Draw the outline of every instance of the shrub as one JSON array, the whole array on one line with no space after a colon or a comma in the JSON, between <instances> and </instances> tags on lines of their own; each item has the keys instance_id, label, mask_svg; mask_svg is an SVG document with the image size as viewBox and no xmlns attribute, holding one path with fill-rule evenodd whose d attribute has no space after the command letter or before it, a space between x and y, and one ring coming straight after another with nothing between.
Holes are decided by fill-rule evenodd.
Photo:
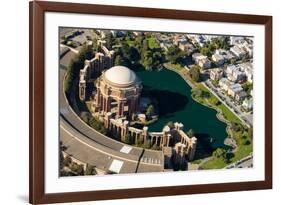
<instances>
[{"instance_id":1,"label":"shrub","mask_svg":"<svg viewBox=\"0 0 281 205\"><path fill-rule=\"evenodd\" d=\"M72 162L72 160L70 156L68 155L64 158L63 163L64 166L69 166Z\"/></svg>"}]
</instances>

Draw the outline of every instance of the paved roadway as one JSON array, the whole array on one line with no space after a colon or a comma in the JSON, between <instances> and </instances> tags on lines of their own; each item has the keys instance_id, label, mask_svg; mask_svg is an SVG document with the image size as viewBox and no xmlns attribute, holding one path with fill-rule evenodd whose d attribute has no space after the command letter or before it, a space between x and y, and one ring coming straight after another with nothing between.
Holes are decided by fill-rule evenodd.
<instances>
[{"instance_id":1,"label":"paved roadway","mask_svg":"<svg viewBox=\"0 0 281 205\"><path fill-rule=\"evenodd\" d=\"M253 157L251 153L250 155L240 160L239 161L229 165L224 168L228 169L241 168L252 168L253 166Z\"/></svg>"},{"instance_id":2,"label":"paved roadway","mask_svg":"<svg viewBox=\"0 0 281 205\"><path fill-rule=\"evenodd\" d=\"M119 173L146 172L162 171L164 162L163 153L159 151L148 150L127 145L112 139L96 131L83 122L76 114L69 105L65 97L63 90L63 81L65 73L64 69L60 67L60 94L59 98L60 102L60 139L67 148L65 152L84 162L95 166L103 170L108 170L113 160L115 159L123 162L123 165ZM124 147L129 148L131 150L127 153L119 151ZM149 158L150 160L144 162L142 158Z\"/></svg>"}]
</instances>

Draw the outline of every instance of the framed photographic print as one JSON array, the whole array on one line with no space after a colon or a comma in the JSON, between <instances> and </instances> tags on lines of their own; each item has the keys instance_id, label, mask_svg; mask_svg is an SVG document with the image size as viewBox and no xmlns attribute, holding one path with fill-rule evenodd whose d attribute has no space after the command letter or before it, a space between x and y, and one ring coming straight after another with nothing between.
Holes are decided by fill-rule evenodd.
<instances>
[{"instance_id":1,"label":"framed photographic print","mask_svg":"<svg viewBox=\"0 0 281 205\"><path fill-rule=\"evenodd\" d=\"M264 189L271 189L272 183L272 16L267 16L160 9L111 6L85 4L30 1L30 203L47 203L157 196Z\"/></svg>"}]
</instances>

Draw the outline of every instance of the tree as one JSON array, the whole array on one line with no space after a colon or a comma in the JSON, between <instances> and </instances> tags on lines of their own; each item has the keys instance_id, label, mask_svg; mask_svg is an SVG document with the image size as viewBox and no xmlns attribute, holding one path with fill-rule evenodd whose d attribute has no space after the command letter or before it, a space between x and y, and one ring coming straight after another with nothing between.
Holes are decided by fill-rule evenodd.
<instances>
[{"instance_id":1,"label":"tree","mask_svg":"<svg viewBox=\"0 0 281 205\"><path fill-rule=\"evenodd\" d=\"M168 49L167 54L167 60L172 63L175 64L179 63L182 64L182 62L186 55L185 54L180 48L179 50L179 47L175 45L173 45Z\"/></svg>"},{"instance_id":2,"label":"tree","mask_svg":"<svg viewBox=\"0 0 281 205\"><path fill-rule=\"evenodd\" d=\"M148 139L144 142L143 147L143 148L148 149L152 148L151 147L151 140Z\"/></svg>"},{"instance_id":3,"label":"tree","mask_svg":"<svg viewBox=\"0 0 281 205\"><path fill-rule=\"evenodd\" d=\"M125 136L124 143L132 145L130 144L134 143L132 141L132 137L128 132Z\"/></svg>"},{"instance_id":4,"label":"tree","mask_svg":"<svg viewBox=\"0 0 281 205\"><path fill-rule=\"evenodd\" d=\"M189 72L189 74L193 81L194 80L196 82L198 82L200 79L200 68L197 66L192 66L192 67Z\"/></svg>"},{"instance_id":5,"label":"tree","mask_svg":"<svg viewBox=\"0 0 281 205\"><path fill-rule=\"evenodd\" d=\"M244 83L242 86L242 87L246 93L247 92L249 94L253 88L253 83L252 83L246 82L248 83Z\"/></svg>"},{"instance_id":6,"label":"tree","mask_svg":"<svg viewBox=\"0 0 281 205\"><path fill-rule=\"evenodd\" d=\"M252 142L248 139L244 141L243 144L246 145L250 145L251 143Z\"/></svg>"},{"instance_id":7,"label":"tree","mask_svg":"<svg viewBox=\"0 0 281 205\"><path fill-rule=\"evenodd\" d=\"M140 55L138 49L132 46L131 46L128 51L129 55L129 58L132 63L137 63L140 59Z\"/></svg>"},{"instance_id":8,"label":"tree","mask_svg":"<svg viewBox=\"0 0 281 205\"><path fill-rule=\"evenodd\" d=\"M171 129L175 128L174 123L171 121L170 120L167 124L167 126Z\"/></svg>"},{"instance_id":9,"label":"tree","mask_svg":"<svg viewBox=\"0 0 281 205\"><path fill-rule=\"evenodd\" d=\"M116 55L114 63L114 65L122 65L122 61L123 63L121 55Z\"/></svg>"},{"instance_id":10,"label":"tree","mask_svg":"<svg viewBox=\"0 0 281 205\"><path fill-rule=\"evenodd\" d=\"M111 49L112 45L112 33L110 31L106 31L105 33L105 37L104 40L106 41L106 45L105 46L109 49Z\"/></svg>"},{"instance_id":11,"label":"tree","mask_svg":"<svg viewBox=\"0 0 281 205\"><path fill-rule=\"evenodd\" d=\"M144 56L144 58L142 62L144 67L145 67L146 70L152 70L153 63L152 52L150 51L145 51Z\"/></svg>"},{"instance_id":12,"label":"tree","mask_svg":"<svg viewBox=\"0 0 281 205\"><path fill-rule=\"evenodd\" d=\"M71 60L67 68L66 74L66 78L64 82L64 89L66 94L69 95L71 89L73 84L74 79L76 79L79 77L80 69L82 69L84 65L84 61L87 59L91 59L93 56L93 48L89 47L85 44L84 44L80 51L78 55L74 56L76 57L72 59Z\"/></svg>"},{"instance_id":13,"label":"tree","mask_svg":"<svg viewBox=\"0 0 281 205\"><path fill-rule=\"evenodd\" d=\"M143 144L143 140L139 138L138 138L136 142L137 147L138 146L141 146Z\"/></svg>"},{"instance_id":14,"label":"tree","mask_svg":"<svg viewBox=\"0 0 281 205\"><path fill-rule=\"evenodd\" d=\"M225 151L224 157L223 155L225 163L230 163L232 158L234 157L234 153L233 153L229 151L227 151L226 153Z\"/></svg>"},{"instance_id":15,"label":"tree","mask_svg":"<svg viewBox=\"0 0 281 205\"><path fill-rule=\"evenodd\" d=\"M144 36L142 35L138 35L140 36L137 36L136 40L135 40L137 48L140 49L141 49L143 44L144 38Z\"/></svg>"},{"instance_id":16,"label":"tree","mask_svg":"<svg viewBox=\"0 0 281 205\"><path fill-rule=\"evenodd\" d=\"M150 117L154 114L154 107L151 103L151 105L149 105L146 111L146 115Z\"/></svg>"},{"instance_id":17,"label":"tree","mask_svg":"<svg viewBox=\"0 0 281 205\"><path fill-rule=\"evenodd\" d=\"M89 123L88 124L93 128L99 132L105 135L107 134L107 130L104 126L102 122L101 122L97 119L92 116L91 116L89 120Z\"/></svg>"},{"instance_id":18,"label":"tree","mask_svg":"<svg viewBox=\"0 0 281 205\"><path fill-rule=\"evenodd\" d=\"M211 56L211 52L209 48L207 47L203 47L200 49L200 53L206 56Z\"/></svg>"},{"instance_id":19,"label":"tree","mask_svg":"<svg viewBox=\"0 0 281 205\"><path fill-rule=\"evenodd\" d=\"M213 97L208 101L212 104L215 105L219 105L220 102L217 98Z\"/></svg>"},{"instance_id":20,"label":"tree","mask_svg":"<svg viewBox=\"0 0 281 205\"><path fill-rule=\"evenodd\" d=\"M64 166L69 166L72 162L72 160L70 156L68 155L64 158L63 163Z\"/></svg>"},{"instance_id":21,"label":"tree","mask_svg":"<svg viewBox=\"0 0 281 205\"><path fill-rule=\"evenodd\" d=\"M253 138L253 130L250 126L250 129L249 127L247 133L250 140L251 139Z\"/></svg>"},{"instance_id":22,"label":"tree","mask_svg":"<svg viewBox=\"0 0 281 205\"><path fill-rule=\"evenodd\" d=\"M229 60L229 64L233 64L232 65L236 63L236 59L233 58Z\"/></svg>"},{"instance_id":23,"label":"tree","mask_svg":"<svg viewBox=\"0 0 281 205\"><path fill-rule=\"evenodd\" d=\"M189 129L187 133L188 137L193 137L194 135L194 131L191 129Z\"/></svg>"},{"instance_id":24,"label":"tree","mask_svg":"<svg viewBox=\"0 0 281 205\"><path fill-rule=\"evenodd\" d=\"M95 175L94 171L94 167L92 165L88 164L87 163L85 171L85 175Z\"/></svg>"},{"instance_id":25,"label":"tree","mask_svg":"<svg viewBox=\"0 0 281 205\"><path fill-rule=\"evenodd\" d=\"M95 39L91 42L93 42L93 47L92 50L93 48L93 52L97 52L98 50L97 39Z\"/></svg>"},{"instance_id":26,"label":"tree","mask_svg":"<svg viewBox=\"0 0 281 205\"><path fill-rule=\"evenodd\" d=\"M151 149L155 150L159 150L159 146L155 143L151 148Z\"/></svg>"},{"instance_id":27,"label":"tree","mask_svg":"<svg viewBox=\"0 0 281 205\"><path fill-rule=\"evenodd\" d=\"M220 158L224 156L225 154L225 150L221 148L217 148L213 153L213 155L212 153L213 157L218 158Z\"/></svg>"},{"instance_id":28,"label":"tree","mask_svg":"<svg viewBox=\"0 0 281 205\"><path fill-rule=\"evenodd\" d=\"M84 43L79 53L79 60L80 58L83 64L84 62L84 60L86 59L90 60L89 59L93 58L93 47L90 47L85 44L87 43Z\"/></svg>"},{"instance_id":29,"label":"tree","mask_svg":"<svg viewBox=\"0 0 281 205\"><path fill-rule=\"evenodd\" d=\"M77 163L73 162L70 167L71 170L79 175L84 175L84 170L83 165L78 165Z\"/></svg>"}]
</instances>

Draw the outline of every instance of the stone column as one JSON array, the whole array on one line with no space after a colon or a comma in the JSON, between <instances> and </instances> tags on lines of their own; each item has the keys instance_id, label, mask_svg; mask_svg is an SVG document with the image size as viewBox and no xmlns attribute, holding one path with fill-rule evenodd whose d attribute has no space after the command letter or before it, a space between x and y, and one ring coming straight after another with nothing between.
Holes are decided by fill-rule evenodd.
<instances>
[{"instance_id":1,"label":"stone column","mask_svg":"<svg viewBox=\"0 0 281 205\"><path fill-rule=\"evenodd\" d=\"M135 107L134 103L134 99L130 99L129 104L128 102L129 108L129 114L132 115L130 114L135 113L135 112L134 108L135 110L134 106Z\"/></svg>"},{"instance_id":2,"label":"stone column","mask_svg":"<svg viewBox=\"0 0 281 205\"><path fill-rule=\"evenodd\" d=\"M106 114L107 110L108 97L105 97L104 100L104 105L103 109Z\"/></svg>"},{"instance_id":3,"label":"stone column","mask_svg":"<svg viewBox=\"0 0 281 205\"><path fill-rule=\"evenodd\" d=\"M117 116L120 117L122 116L122 101L118 101L118 111Z\"/></svg>"},{"instance_id":4,"label":"stone column","mask_svg":"<svg viewBox=\"0 0 281 205\"><path fill-rule=\"evenodd\" d=\"M119 101L118 104L118 116L120 117L124 115L124 102L123 101Z\"/></svg>"},{"instance_id":5,"label":"stone column","mask_svg":"<svg viewBox=\"0 0 281 205\"><path fill-rule=\"evenodd\" d=\"M197 138L193 137L191 139L191 146L190 144L191 148L189 154L189 160L192 160L194 158L197 144Z\"/></svg>"},{"instance_id":6,"label":"stone column","mask_svg":"<svg viewBox=\"0 0 281 205\"><path fill-rule=\"evenodd\" d=\"M100 110L103 111L103 102L104 100L102 95L101 94L100 101Z\"/></svg>"},{"instance_id":7,"label":"stone column","mask_svg":"<svg viewBox=\"0 0 281 205\"><path fill-rule=\"evenodd\" d=\"M134 108L134 112L137 112L139 108L139 97L138 97L134 99L134 105L135 103Z\"/></svg>"},{"instance_id":8,"label":"stone column","mask_svg":"<svg viewBox=\"0 0 281 205\"><path fill-rule=\"evenodd\" d=\"M111 98L109 97L107 97L106 100L105 112L110 112L110 110Z\"/></svg>"},{"instance_id":9,"label":"stone column","mask_svg":"<svg viewBox=\"0 0 281 205\"><path fill-rule=\"evenodd\" d=\"M100 88L97 88L97 103L96 101L97 106L100 106L100 96L101 98L100 93Z\"/></svg>"},{"instance_id":10,"label":"stone column","mask_svg":"<svg viewBox=\"0 0 281 205\"><path fill-rule=\"evenodd\" d=\"M164 139L163 135L160 139L160 145L162 148L164 143Z\"/></svg>"},{"instance_id":11,"label":"stone column","mask_svg":"<svg viewBox=\"0 0 281 205\"><path fill-rule=\"evenodd\" d=\"M111 112L111 98L109 96L107 104L107 112Z\"/></svg>"},{"instance_id":12,"label":"stone column","mask_svg":"<svg viewBox=\"0 0 281 205\"><path fill-rule=\"evenodd\" d=\"M166 144L167 148L169 146L170 136L169 134L167 137L167 146Z\"/></svg>"},{"instance_id":13,"label":"stone column","mask_svg":"<svg viewBox=\"0 0 281 205\"><path fill-rule=\"evenodd\" d=\"M138 137L137 133L133 133L135 134L135 144L137 144L138 138Z\"/></svg>"}]
</instances>

